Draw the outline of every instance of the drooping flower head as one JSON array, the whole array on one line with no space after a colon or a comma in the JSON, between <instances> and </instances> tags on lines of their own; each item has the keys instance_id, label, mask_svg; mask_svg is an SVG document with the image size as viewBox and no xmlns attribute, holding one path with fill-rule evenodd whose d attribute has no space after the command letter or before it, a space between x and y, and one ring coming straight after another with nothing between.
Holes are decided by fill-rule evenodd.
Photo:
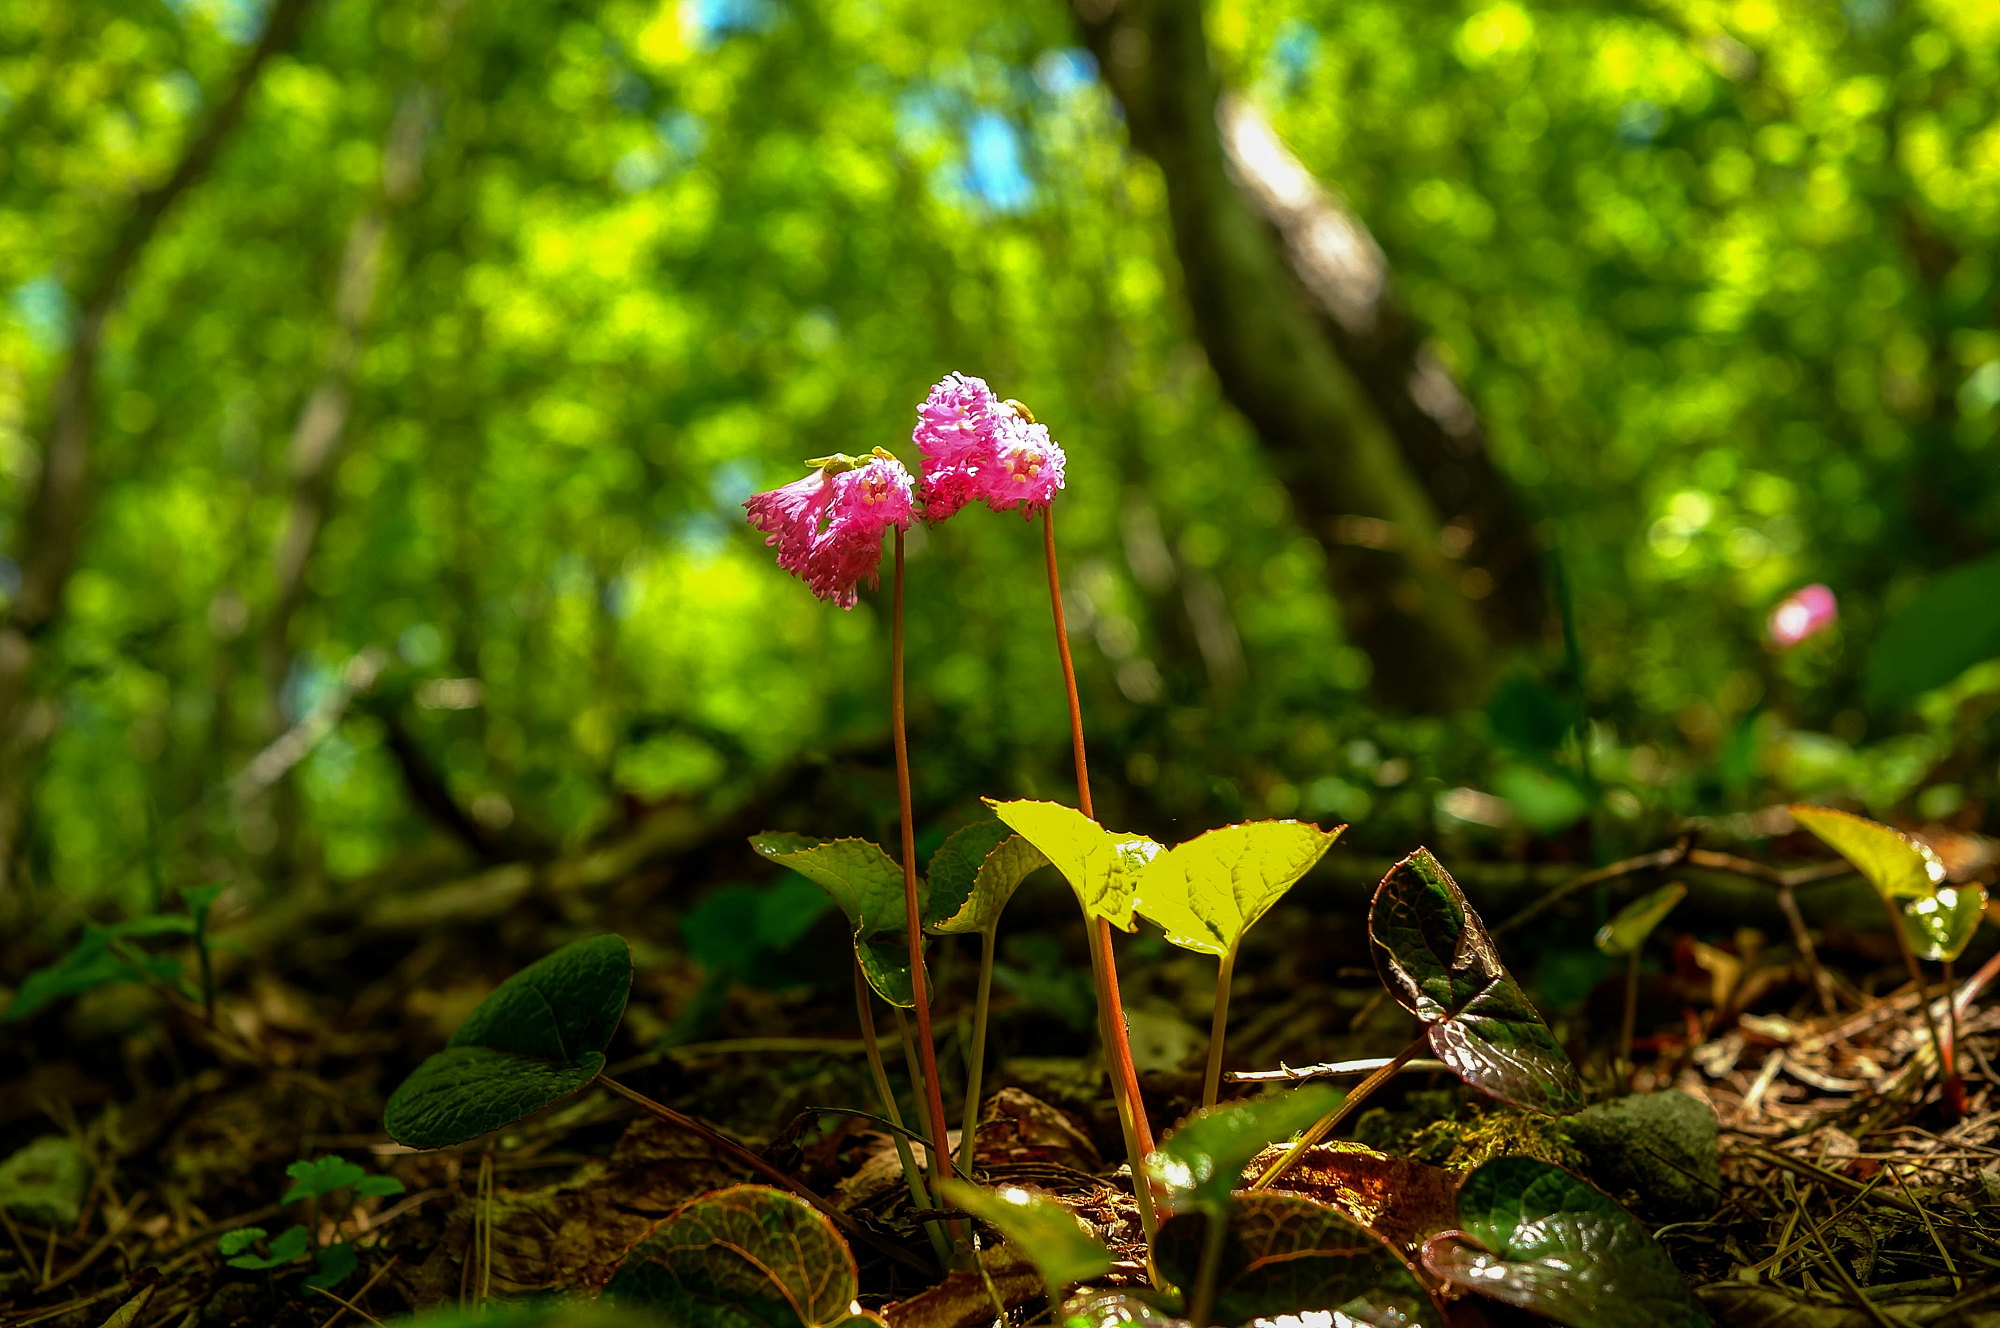
<instances>
[{"instance_id":1,"label":"drooping flower head","mask_svg":"<svg viewBox=\"0 0 2000 1328\"><path fill-rule=\"evenodd\" d=\"M923 511L926 520L935 523L949 518L969 502L982 500L997 511L1022 507L1029 517L1043 509L1063 485L1064 455L1047 431L1020 402L999 400L982 379L951 373L934 386L918 411L918 422L912 436L921 453Z\"/></svg>"},{"instance_id":2,"label":"drooping flower head","mask_svg":"<svg viewBox=\"0 0 2000 1328\"><path fill-rule=\"evenodd\" d=\"M1830 628L1838 617L1838 607L1834 594L1826 585L1815 583L1799 589L1773 609L1766 629L1772 642L1780 650L1792 648Z\"/></svg>"},{"instance_id":3,"label":"drooping flower head","mask_svg":"<svg viewBox=\"0 0 2000 1328\"><path fill-rule=\"evenodd\" d=\"M914 487L909 473L893 455L880 448L862 459L839 454L809 462L816 470L805 478L746 500L749 524L766 534L766 545L777 548L779 566L803 580L816 595L843 608L855 607L859 582L866 580L871 589L878 584L883 534L890 526L907 531L914 512Z\"/></svg>"}]
</instances>

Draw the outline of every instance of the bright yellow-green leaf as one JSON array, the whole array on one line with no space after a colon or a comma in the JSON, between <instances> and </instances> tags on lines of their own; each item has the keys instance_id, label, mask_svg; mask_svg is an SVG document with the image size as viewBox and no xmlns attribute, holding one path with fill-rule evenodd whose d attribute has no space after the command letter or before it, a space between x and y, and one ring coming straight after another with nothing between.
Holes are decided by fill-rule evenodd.
<instances>
[{"instance_id":1,"label":"bright yellow-green leaf","mask_svg":"<svg viewBox=\"0 0 2000 1328\"><path fill-rule=\"evenodd\" d=\"M1287 820L1232 825L1212 830L1155 857L1138 878L1136 911L1163 928L1170 943L1196 952L1221 955L1234 951L1244 933L1320 859L1345 826L1326 831L1310 823Z\"/></svg>"},{"instance_id":2,"label":"bright yellow-green leaf","mask_svg":"<svg viewBox=\"0 0 2000 1328\"><path fill-rule=\"evenodd\" d=\"M1687 893L1686 884L1675 882L1658 888L1629 903L1597 932L1595 946L1608 955L1623 957L1636 953L1659 924L1681 901Z\"/></svg>"},{"instance_id":3,"label":"bright yellow-green leaf","mask_svg":"<svg viewBox=\"0 0 2000 1328\"><path fill-rule=\"evenodd\" d=\"M1928 898L1945 878L1945 869L1933 849L1887 826L1838 810L1796 805L1789 810L1796 821L1844 857L1884 896L1895 898Z\"/></svg>"},{"instance_id":4,"label":"bright yellow-green leaf","mask_svg":"<svg viewBox=\"0 0 2000 1328\"><path fill-rule=\"evenodd\" d=\"M1051 802L1024 800L1002 802L986 799L998 817L1043 854L1067 878L1086 913L1127 931L1132 930L1136 884L1140 872L1162 849L1149 837L1107 830L1078 811Z\"/></svg>"},{"instance_id":5,"label":"bright yellow-green leaf","mask_svg":"<svg viewBox=\"0 0 2000 1328\"><path fill-rule=\"evenodd\" d=\"M1946 885L1946 869L1932 848L1887 826L1840 811L1797 805L1790 809L1795 820L1851 862L1893 908L1914 953L1926 960L1952 960L1962 953L1977 928L1985 906L1985 892L1980 884Z\"/></svg>"},{"instance_id":6,"label":"bright yellow-green leaf","mask_svg":"<svg viewBox=\"0 0 2000 1328\"><path fill-rule=\"evenodd\" d=\"M1016 1185L990 1189L953 1179L939 1182L939 1193L944 1202L962 1210L1001 1232L1007 1242L1033 1263L1053 1291L1109 1273L1114 1262L1107 1248L1067 1207L1033 1189Z\"/></svg>"}]
</instances>

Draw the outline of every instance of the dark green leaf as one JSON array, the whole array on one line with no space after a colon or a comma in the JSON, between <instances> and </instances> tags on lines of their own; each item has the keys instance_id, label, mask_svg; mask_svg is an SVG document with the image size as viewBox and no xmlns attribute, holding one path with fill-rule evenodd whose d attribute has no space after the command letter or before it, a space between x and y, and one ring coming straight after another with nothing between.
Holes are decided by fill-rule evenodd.
<instances>
[{"instance_id":1,"label":"dark green leaf","mask_svg":"<svg viewBox=\"0 0 2000 1328\"><path fill-rule=\"evenodd\" d=\"M305 1253L309 1242L309 1234L304 1226L294 1225L268 1242L266 1255L260 1256L250 1253L239 1253L227 1260L228 1266L251 1271L264 1271L293 1262ZM249 1228L242 1231L227 1233L231 1236L242 1236L247 1231L257 1233L253 1240L264 1235L260 1228ZM247 1241L238 1248L247 1249Z\"/></svg>"},{"instance_id":2,"label":"dark green leaf","mask_svg":"<svg viewBox=\"0 0 2000 1328\"><path fill-rule=\"evenodd\" d=\"M57 960L23 979L0 1019L0 1025L18 1021L51 1004L115 982L156 980L171 983L177 981L181 964L171 956L141 956L136 964L112 952L113 941L133 936L187 931L193 925L187 917L153 919L107 927L89 926L75 945ZM154 928L148 923L172 924Z\"/></svg>"},{"instance_id":3,"label":"dark green leaf","mask_svg":"<svg viewBox=\"0 0 2000 1328\"><path fill-rule=\"evenodd\" d=\"M1039 850L998 820L977 822L953 834L937 850L930 862L926 923L928 929L941 934L981 933L995 928L1004 909L1023 878L1049 862Z\"/></svg>"},{"instance_id":4,"label":"dark green leaf","mask_svg":"<svg viewBox=\"0 0 2000 1328\"><path fill-rule=\"evenodd\" d=\"M303 1286L310 1288L333 1289L352 1275L358 1266L358 1256L349 1243L341 1242L321 1247L315 1258L315 1271L303 1280Z\"/></svg>"},{"instance_id":5,"label":"dark green leaf","mask_svg":"<svg viewBox=\"0 0 2000 1328\"><path fill-rule=\"evenodd\" d=\"M1953 569L1935 578L1890 622L1870 648L1866 666L1866 687L1869 698L1879 704L1907 703L1923 693L1951 682L1969 667L2000 655L2000 554Z\"/></svg>"},{"instance_id":6,"label":"dark green leaf","mask_svg":"<svg viewBox=\"0 0 2000 1328\"><path fill-rule=\"evenodd\" d=\"M1380 1322L1434 1326L1443 1322L1410 1268L1388 1245L1329 1206L1290 1192L1245 1192L1229 1199L1215 1303L1215 1321L1228 1324L1307 1311L1336 1311L1359 1325ZM1160 1273L1186 1292L1196 1277L1208 1223L1218 1215L1197 1211L1173 1217L1161 1227L1153 1252Z\"/></svg>"},{"instance_id":7,"label":"dark green leaf","mask_svg":"<svg viewBox=\"0 0 2000 1328\"><path fill-rule=\"evenodd\" d=\"M1468 1083L1517 1106L1549 1114L1565 1114L1581 1109L1581 1085L1577 1072L1534 1006L1500 961L1488 935L1453 879L1427 850L1421 849L1393 867L1378 888L1369 913L1369 936L1381 979L1399 1002L1425 1022L1432 1047L1441 1060Z\"/></svg>"},{"instance_id":8,"label":"dark green leaf","mask_svg":"<svg viewBox=\"0 0 2000 1328\"><path fill-rule=\"evenodd\" d=\"M1464 1288L1538 1313L1574 1328L1709 1328L1709 1322L1663 1250L1634 1218L1604 1194L1558 1167L1530 1158L1510 1157L1485 1162L1462 1182L1457 1207L1462 1232L1437 1235L1426 1245L1422 1259L1430 1273Z\"/></svg>"},{"instance_id":9,"label":"dark green leaf","mask_svg":"<svg viewBox=\"0 0 2000 1328\"><path fill-rule=\"evenodd\" d=\"M1064 1287L1109 1273L1113 1262L1107 1247L1068 1208L1030 1188L1012 1185L991 1190L956 1179L939 1182L940 1201L964 1211L1001 1232L1009 1244L1026 1256L1051 1286Z\"/></svg>"},{"instance_id":10,"label":"dark green leaf","mask_svg":"<svg viewBox=\"0 0 2000 1328\"><path fill-rule=\"evenodd\" d=\"M384 1113L390 1136L409 1147L437 1149L504 1127L585 1087L603 1066L603 1054L622 1015L632 976L629 948L620 937L607 935L574 942L514 975L487 997L450 1039L446 1050L427 1059L393 1094Z\"/></svg>"},{"instance_id":11,"label":"dark green leaf","mask_svg":"<svg viewBox=\"0 0 2000 1328\"><path fill-rule=\"evenodd\" d=\"M819 841L784 832L767 832L751 837L752 847L760 854L801 874L825 890L851 923L855 954L871 987L886 1001L908 1009L914 1002L905 931L907 918L906 883L902 867L877 844L857 839ZM919 882L919 900L924 896Z\"/></svg>"},{"instance_id":12,"label":"dark green leaf","mask_svg":"<svg viewBox=\"0 0 2000 1328\"><path fill-rule=\"evenodd\" d=\"M859 1276L850 1250L829 1220L804 1202L774 1189L744 1185L706 1194L680 1208L630 1251L607 1287L607 1296L622 1304L653 1308L684 1328L827 1328L852 1322Z\"/></svg>"},{"instance_id":13,"label":"dark green leaf","mask_svg":"<svg viewBox=\"0 0 2000 1328\"><path fill-rule=\"evenodd\" d=\"M251 1248L268 1234L264 1228L251 1226L223 1233L218 1239L218 1251L226 1257L233 1257Z\"/></svg>"},{"instance_id":14,"label":"dark green leaf","mask_svg":"<svg viewBox=\"0 0 2000 1328\"><path fill-rule=\"evenodd\" d=\"M1198 1110L1170 1131L1145 1161L1146 1176L1166 1193L1168 1212L1199 1210L1221 1214L1250 1159L1269 1143L1296 1135L1336 1107L1343 1095L1322 1084L1310 1084L1298 1089Z\"/></svg>"},{"instance_id":15,"label":"dark green leaf","mask_svg":"<svg viewBox=\"0 0 2000 1328\"><path fill-rule=\"evenodd\" d=\"M1629 903L1598 931L1594 939L1597 948L1607 954L1623 957L1637 953L1660 923L1686 897L1686 884L1676 882L1662 886Z\"/></svg>"},{"instance_id":16,"label":"dark green leaf","mask_svg":"<svg viewBox=\"0 0 2000 1328\"><path fill-rule=\"evenodd\" d=\"M208 885L183 887L181 893L197 932L205 928L207 918L215 902L227 889L226 882Z\"/></svg>"},{"instance_id":17,"label":"dark green leaf","mask_svg":"<svg viewBox=\"0 0 2000 1328\"><path fill-rule=\"evenodd\" d=\"M286 1175L294 1181L281 1198L281 1202L290 1203L304 1199L321 1197L361 1181L366 1174L361 1167L336 1156L328 1156L312 1161L296 1161L287 1167Z\"/></svg>"},{"instance_id":18,"label":"dark green leaf","mask_svg":"<svg viewBox=\"0 0 2000 1328\"><path fill-rule=\"evenodd\" d=\"M355 1184L356 1195L363 1197L384 1197L402 1194L406 1191L403 1183L394 1176L366 1176Z\"/></svg>"}]
</instances>

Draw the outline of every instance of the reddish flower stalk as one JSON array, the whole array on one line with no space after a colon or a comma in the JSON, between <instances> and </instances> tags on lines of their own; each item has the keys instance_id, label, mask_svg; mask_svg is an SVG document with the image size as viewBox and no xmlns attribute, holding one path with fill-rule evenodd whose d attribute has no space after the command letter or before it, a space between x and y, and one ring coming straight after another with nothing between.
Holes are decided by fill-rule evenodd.
<instances>
[{"instance_id":1,"label":"reddish flower stalk","mask_svg":"<svg viewBox=\"0 0 2000 1328\"><path fill-rule=\"evenodd\" d=\"M930 1157L934 1178L949 1179L953 1174L933 1036L927 977L924 966L921 909L916 870L912 792L909 770L904 683L904 532L899 526L894 531L892 584L891 693L892 735L898 787L906 913L906 934L923 1082L930 1133Z\"/></svg>"},{"instance_id":2,"label":"reddish flower stalk","mask_svg":"<svg viewBox=\"0 0 2000 1328\"><path fill-rule=\"evenodd\" d=\"M1098 916L1087 920L1100 1011L1101 1035L1105 1043L1109 1074L1124 1129L1134 1180L1135 1195L1149 1239L1156 1221L1143 1165L1144 1157L1153 1151L1153 1141L1130 1048L1120 994L1109 922ZM1094 819L1079 695L1067 634L1050 504L1043 508L1045 558L1058 653L1069 709L1074 767L1078 788L1079 810Z\"/></svg>"}]
</instances>

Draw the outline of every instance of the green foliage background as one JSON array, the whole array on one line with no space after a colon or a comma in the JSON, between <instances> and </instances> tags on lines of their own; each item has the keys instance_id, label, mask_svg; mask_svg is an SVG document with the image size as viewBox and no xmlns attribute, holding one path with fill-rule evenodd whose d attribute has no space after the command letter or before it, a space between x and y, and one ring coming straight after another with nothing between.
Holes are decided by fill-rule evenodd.
<instances>
[{"instance_id":1,"label":"green foliage background","mask_svg":"<svg viewBox=\"0 0 2000 1328\"><path fill-rule=\"evenodd\" d=\"M1774 791L1975 818L1994 790L1991 669L1912 709L1867 708L1858 685L1867 642L1930 575L1992 550L2000 523L1995 237L2000 228L2000 7L1987 0L1667 0L1647 6L1219 0L1208 11L1218 65L1382 241L1404 300L1433 331L1568 571L1591 717L1588 772L1566 732L1577 695L1553 642L1483 716L1383 717L1367 705L1368 659L1345 643L1315 537L1301 527L1191 336L1157 171L1126 151L1120 119L1061 4L818 0L326 0L266 73L242 129L150 247L114 320L96 384L98 486L82 562L39 680L44 741L30 787L29 886L85 902L185 879L351 880L407 858L440 835L406 788L383 716L395 714L473 819L541 853L572 853L666 807L720 815L802 760L854 761L885 822L886 624L879 599L840 614L775 570L737 505L821 453L907 446L915 402L947 369L982 374L1049 423L1071 458L1060 518L1080 662L1108 818L1166 831L1258 814L1366 821L1392 838L1483 833L1477 793L1506 799L1516 827L1561 831L1597 804L1601 833L1645 839L1672 813L1741 809ZM258 31L253 0L15 0L0 11L0 463L13 541L79 288L138 190L162 177ZM944 816L980 795L1068 797L1064 734L1035 529L981 512L912 538L911 690L924 803ZM276 550L295 488L289 439L338 346L336 300L354 220L377 206L390 125L411 95L430 98L420 182L386 217L377 303L356 344L351 413L299 612L272 638ZM381 665L372 701L349 708L279 788L242 800L229 784L269 742L332 697L358 657ZM1780 658L1761 639L1770 605L1807 580L1841 595L1840 629Z\"/></svg>"}]
</instances>

